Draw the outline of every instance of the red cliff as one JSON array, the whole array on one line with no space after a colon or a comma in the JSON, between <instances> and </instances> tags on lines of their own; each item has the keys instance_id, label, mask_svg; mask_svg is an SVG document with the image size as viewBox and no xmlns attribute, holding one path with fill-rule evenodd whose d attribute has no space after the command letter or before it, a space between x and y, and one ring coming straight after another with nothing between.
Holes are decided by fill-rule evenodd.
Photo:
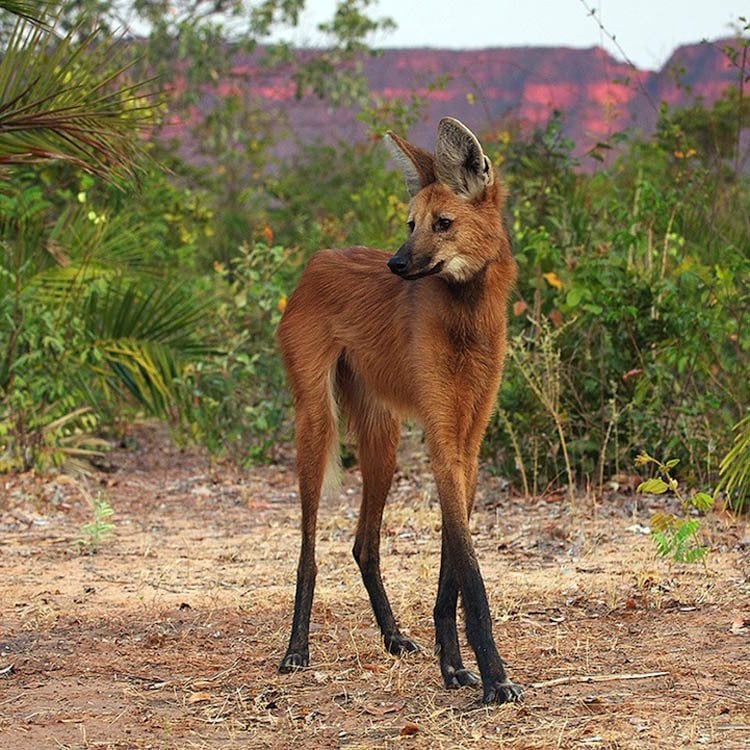
<instances>
[{"instance_id":1,"label":"red cliff","mask_svg":"<svg viewBox=\"0 0 750 750\"><path fill-rule=\"evenodd\" d=\"M385 99L408 98L415 93L427 102L422 119L409 134L416 142L430 144L436 119L445 115L456 116L481 133L513 125L527 130L545 124L554 110L563 112L565 132L573 141L579 154L616 132L632 127L647 132L653 128L660 103L688 106L697 96L710 104L729 86L737 84L737 71L721 49L732 41L699 44L679 48L660 71L635 70L599 48L580 49L527 47L458 51L434 49L392 49L365 60L364 69L372 92ZM231 76L206 93L203 109L211 106L212 97L238 93L272 112L283 112L296 137L302 141L366 138L365 128L348 110L332 110L313 97L295 100L295 88L288 73L263 69L256 56L236 55Z\"/></svg>"}]
</instances>

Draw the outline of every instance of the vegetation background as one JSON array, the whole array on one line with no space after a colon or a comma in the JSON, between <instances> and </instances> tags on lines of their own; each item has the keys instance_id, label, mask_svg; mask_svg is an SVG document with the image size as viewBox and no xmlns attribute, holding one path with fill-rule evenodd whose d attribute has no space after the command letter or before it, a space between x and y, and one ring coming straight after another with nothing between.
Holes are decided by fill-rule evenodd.
<instances>
[{"instance_id":1,"label":"vegetation background","mask_svg":"<svg viewBox=\"0 0 750 750\"><path fill-rule=\"evenodd\" d=\"M321 246L361 244L396 248L402 240L406 206L400 177L391 170L377 136L390 127L406 135L423 107L418 97L383 102L368 92L361 65L369 35L391 23L373 16L370 0L342 0L325 27L330 47L301 57L283 44L263 46L265 64L288 66L300 96L324 97L331 107L354 107L374 135L368 142L302 146L292 161L273 151L284 125L232 95L220 99L190 135L200 146L200 158L185 160L183 145L167 138L170 116L188 109L231 63L231 50L256 49L277 26L297 24L303 0L135 2L2 0L0 22L0 412L0 471L83 469L102 460L108 441L128 439L128 425L145 416L166 420L179 441L195 441L242 462L274 461L278 445L290 439L290 410L272 334L305 260ZM528 495L558 490L599 492L630 474L643 450L670 463L668 479L722 495L739 510L747 506L750 481L750 174L748 170L748 22L740 18L738 38L724 49L737 80L717 102L674 109L662 104L654 134L620 132L594 152L599 168L582 170L555 114L543 130L527 134L502 123L480 138L509 186L508 216L521 273L511 309L511 354L483 455L487 465ZM126 23L145 32L138 41L116 36Z\"/></svg>"}]
</instances>

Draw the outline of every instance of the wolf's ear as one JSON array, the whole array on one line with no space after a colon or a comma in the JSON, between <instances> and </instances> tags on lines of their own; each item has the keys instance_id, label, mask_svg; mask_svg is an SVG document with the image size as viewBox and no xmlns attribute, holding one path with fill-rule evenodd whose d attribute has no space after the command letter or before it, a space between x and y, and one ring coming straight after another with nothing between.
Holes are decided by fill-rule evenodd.
<instances>
[{"instance_id":1,"label":"wolf's ear","mask_svg":"<svg viewBox=\"0 0 750 750\"><path fill-rule=\"evenodd\" d=\"M408 193L412 198L424 187L436 181L434 163L434 157L428 152L412 145L389 130L383 140L404 175Z\"/></svg>"},{"instance_id":2,"label":"wolf's ear","mask_svg":"<svg viewBox=\"0 0 750 750\"><path fill-rule=\"evenodd\" d=\"M485 155L477 138L465 125L453 118L442 118L439 124L437 133L435 167L437 178L458 196L470 200L481 197L485 189L494 182L494 172L489 158Z\"/></svg>"}]
</instances>

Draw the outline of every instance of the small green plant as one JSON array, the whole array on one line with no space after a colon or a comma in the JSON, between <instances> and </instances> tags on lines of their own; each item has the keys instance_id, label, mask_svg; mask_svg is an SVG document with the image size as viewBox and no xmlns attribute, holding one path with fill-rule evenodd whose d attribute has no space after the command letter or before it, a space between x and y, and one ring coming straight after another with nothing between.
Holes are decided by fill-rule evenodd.
<instances>
[{"instance_id":1,"label":"small green plant","mask_svg":"<svg viewBox=\"0 0 750 750\"><path fill-rule=\"evenodd\" d=\"M672 459L663 463L644 451L635 458L635 466L655 465L659 475L651 478L639 484L637 491L644 494L663 494L669 491L673 492L681 504L683 516L679 517L671 513L656 513L651 519L652 536L659 556L669 557L678 562L690 563L704 559L708 551L708 547L701 545L698 535L700 524L699 519L690 517L691 511L695 510L702 513L709 511L714 505L714 497L704 492L697 492L688 498L680 491L678 481L672 474L672 470L678 465L680 459Z\"/></svg>"},{"instance_id":2,"label":"small green plant","mask_svg":"<svg viewBox=\"0 0 750 750\"><path fill-rule=\"evenodd\" d=\"M108 520L113 516L114 511L104 496L99 492L95 498L88 498L92 511L92 520L81 527L80 531L82 536L73 542L81 551L90 554L95 554L103 542L107 541L113 534L116 525Z\"/></svg>"}]
</instances>

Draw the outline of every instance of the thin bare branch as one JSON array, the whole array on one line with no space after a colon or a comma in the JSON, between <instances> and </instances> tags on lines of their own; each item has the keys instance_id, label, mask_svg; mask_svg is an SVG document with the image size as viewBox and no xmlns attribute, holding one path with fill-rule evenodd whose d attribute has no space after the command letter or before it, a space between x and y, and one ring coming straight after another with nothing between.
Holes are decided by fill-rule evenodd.
<instances>
[{"instance_id":1,"label":"thin bare branch","mask_svg":"<svg viewBox=\"0 0 750 750\"><path fill-rule=\"evenodd\" d=\"M648 673L631 673L599 675L570 675L541 682L531 683L530 687L537 689L567 684L584 683L594 683L624 680L631 680L652 679L669 675L669 672L652 672Z\"/></svg>"}]
</instances>

